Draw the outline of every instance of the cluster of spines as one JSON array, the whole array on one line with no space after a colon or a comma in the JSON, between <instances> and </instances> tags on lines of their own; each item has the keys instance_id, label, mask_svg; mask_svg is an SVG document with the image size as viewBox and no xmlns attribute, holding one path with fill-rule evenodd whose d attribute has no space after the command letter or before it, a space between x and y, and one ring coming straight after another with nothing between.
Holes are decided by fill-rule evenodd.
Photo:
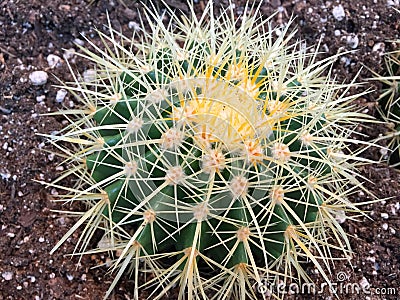
<instances>
[{"instance_id":1,"label":"cluster of spines","mask_svg":"<svg viewBox=\"0 0 400 300\"><path fill-rule=\"evenodd\" d=\"M378 141L382 139L389 139L388 146L391 152L388 156L388 160L392 165L396 167L400 166L400 50L385 54L386 75L382 76L373 71L375 76L374 80L378 80L382 82L383 87L380 95L378 99L379 104L378 109L385 122L387 122L388 132L377 140Z\"/></svg>"}]
</instances>

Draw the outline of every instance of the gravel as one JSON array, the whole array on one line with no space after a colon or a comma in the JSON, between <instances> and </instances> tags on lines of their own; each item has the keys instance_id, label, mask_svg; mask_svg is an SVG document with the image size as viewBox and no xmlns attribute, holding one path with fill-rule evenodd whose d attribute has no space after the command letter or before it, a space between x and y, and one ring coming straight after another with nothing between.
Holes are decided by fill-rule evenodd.
<instances>
[{"instance_id":1,"label":"gravel","mask_svg":"<svg viewBox=\"0 0 400 300\"><path fill-rule=\"evenodd\" d=\"M339 21L342 21L344 19L346 15L344 9L342 5L337 5L339 6L334 6L333 11L332 9L332 13L335 19Z\"/></svg>"},{"instance_id":2,"label":"gravel","mask_svg":"<svg viewBox=\"0 0 400 300\"><path fill-rule=\"evenodd\" d=\"M29 76L30 82L31 80L32 85L36 85L37 86L46 84L48 79L48 74L44 71L33 71Z\"/></svg>"}]
</instances>

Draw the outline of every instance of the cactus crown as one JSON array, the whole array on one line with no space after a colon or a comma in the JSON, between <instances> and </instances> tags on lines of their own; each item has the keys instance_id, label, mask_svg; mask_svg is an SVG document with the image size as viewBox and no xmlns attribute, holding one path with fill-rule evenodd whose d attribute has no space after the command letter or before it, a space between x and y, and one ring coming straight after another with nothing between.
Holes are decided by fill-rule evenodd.
<instances>
[{"instance_id":1,"label":"cactus crown","mask_svg":"<svg viewBox=\"0 0 400 300\"><path fill-rule=\"evenodd\" d=\"M300 42L293 42L293 33L284 32L274 39L274 30L255 13L243 15L240 23L235 20L231 10L225 10L215 19L213 12L213 3L209 2L201 18L197 20L193 9L191 18L179 18L171 13L171 22L166 25L149 9L146 14L151 28L150 32L142 32L130 39L110 29L110 36L99 33L107 46L104 50L91 43L99 54L83 49L83 55L97 64L97 76L93 81L84 83L78 80L67 87L82 103L82 110L62 111L64 115L74 114L73 122L51 141L63 151L68 170L61 178L76 174L78 180L71 194L64 196L66 201L81 201L89 205L80 220L55 247L54 252L78 226L87 223L75 252L83 254L96 228L105 231L97 252L119 250L111 268L117 275L107 294L108 296L125 270L134 270L136 299L138 295L140 270L151 270L156 276L143 286L157 285L151 298L158 299L177 283L180 287L179 297L188 299L209 298L227 299L234 294L236 299L257 298L253 285L268 280L273 283L296 276L309 280L300 263L311 261L327 281L332 249L342 250L346 258L350 255L349 242L335 217L347 210L358 211L348 198L359 184L354 166L364 161L348 148L355 125L366 116L351 111L351 102L356 96L345 96L351 85L338 85L330 79L329 67L336 57L318 61L315 54L308 54Z\"/></svg>"}]
</instances>

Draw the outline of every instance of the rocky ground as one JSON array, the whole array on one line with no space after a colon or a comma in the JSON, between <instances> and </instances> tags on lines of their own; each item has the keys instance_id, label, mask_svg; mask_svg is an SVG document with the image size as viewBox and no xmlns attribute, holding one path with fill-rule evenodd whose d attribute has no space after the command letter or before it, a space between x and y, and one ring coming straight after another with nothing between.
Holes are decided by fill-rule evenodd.
<instances>
[{"instance_id":1,"label":"rocky ground","mask_svg":"<svg viewBox=\"0 0 400 300\"><path fill-rule=\"evenodd\" d=\"M84 256L81 260L66 255L72 252L79 233L74 234L54 255L48 255L52 248L74 223L74 220L52 210L69 209L51 201L58 191L44 188L36 180L53 181L62 170L59 157L46 151L51 150L38 133L47 134L60 129L65 122L64 118L42 115L66 107L78 105L71 96L59 93L57 77L64 81L72 80L66 62L67 58L74 69L82 72L93 67L73 53L80 51L76 44L88 46L81 35L91 38L97 44L101 44L95 28L102 29L107 22L107 10L114 28L130 35L139 22L137 11L142 6L138 2L127 0L95 0L88 2L81 0L6 0L0 2L0 299L100 299L112 281L105 267L91 268L107 261L108 257L101 255ZM298 30L296 36L313 45L320 41L322 49L331 55L347 50L356 50L345 55L334 64L334 72L338 80L348 82L357 76L358 83L371 76L370 68L379 73L384 72L382 52L394 50L395 45L392 41L400 38L400 14L393 9L400 8L398 0L308 1L294 0L290 1L270 0L263 3L260 8L265 17L278 10L272 22L277 26L285 24L291 16L295 16L294 24ZM385 201L362 206L368 216L357 221L347 220L342 225L350 235L354 254L351 264L337 264L333 278L338 277L338 281L371 286L370 293L339 293L340 298L355 299L398 299L400 295L400 203L399 171L382 163L364 167L359 170L368 180L366 188ZM133 299L133 285L130 277L124 277L113 293L113 299ZM376 116L376 103L378 92L371 92L357 103L364 111ZM385 132L385 126L360 126L360 130L371 139ZM35 71L44 71L49 76L45 84L33 86L32 81L42 79L29 77ZM164 0L170 7L187 12L186 3L175 0ZM238 17L243 12L245 1L231 0ZM365 193L359 193L350 200L364 203L372 199ZM381 84L372 82L353 91L358 92L366 89L379 90ZM380 153L376 150L364 155L369 158L377 159ZM215 6L228 7L229 1L215 0ZM322 280L310 267L309 273L318 283ZM328 299L330 292L324 291L315 299ZM205 1L195 1L197 11L201 11ZM300 299L315 298L310 295L296 295L290 297ZM152 1L161 13L165 5Z\"/></svg>"}]
</instances>

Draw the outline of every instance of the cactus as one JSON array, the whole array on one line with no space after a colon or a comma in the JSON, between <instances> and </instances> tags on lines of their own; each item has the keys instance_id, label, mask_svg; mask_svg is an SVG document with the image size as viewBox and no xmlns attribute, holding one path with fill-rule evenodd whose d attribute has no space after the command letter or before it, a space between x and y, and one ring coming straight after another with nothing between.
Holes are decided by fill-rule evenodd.
<instances>
[{"instance_id":1,"label":"cactus","mask_svg":"<svg viewBox=\"0 0 400 300\"><path fill-rule=\"evenodd\" d=\"M373 71L375 76L374 80L378 80L381 81L383 86L378 101L379 105L378 110L381 116L386 123L388 130L385 135L384 135L376 140L379 141L384 139L389 140L388 147L391 151L390 155L387 156L389 163L396 167L400 167L400 49L386 54L385 55L385 63L387 75L382 76Z\"/></svg>"},{"instance_id":2,"label":"cactus","mask_svg":"<svg viewBox=\"0 0 400 300\"><path fill-rule=\"evenodd\" d=\"M336 218L347 211L360 212L348 198L360 187L356 167L366 162L350 149L349 143L363 143L354 139L354 130L360 120L368 120L367 116L354 112L351 103L358 95L348 96L348 90L356 84L337 84L331 79L330 66L337 56L317 61L318 51L310 52L285 28L277 38L267 21L258 16L257 10L247 7L240 23L235 20L230 9L224 10L215 18L211 0L199 20L192 9L192 18L178 18L171 12L171 21L166 26L150 8L145 11L152 30L137 33L132 39L110 29L110 35L99 33L105 44L104 50L87 40L96 52L82 48L81 55L96 63L96 78L87 83L75 76L76 82L66 84L66 88L81 102L82 108L60 112L72 122L50 141L62 152L67 171L49 185L69 192L59 197L66 202L80 201L86 205L87 211L80 213L80 219L53 249L52 254L81 225L83 230L75 249L77 255L107 250L114 257L109 270L117 274L107 293L108 297L124 272L134 275L136 300L140 289L152 286L151 299L159 299L174 286L179 286L179 299L257 299L258 293L269 289L278 297L282 296L272 286L283 280L310 280L303 267L305 262L313 263L328 283L331 263L331 249L342 251L344 259L349 259L351 252L348 239ZM101 230L103 236L93 250L88 248L96 230ZM74 188L64 187L58 182L69 176L77 178ZM139 272L151 272L155 276L143 284L139 283Z\"/></svg>"}]
</instances>

